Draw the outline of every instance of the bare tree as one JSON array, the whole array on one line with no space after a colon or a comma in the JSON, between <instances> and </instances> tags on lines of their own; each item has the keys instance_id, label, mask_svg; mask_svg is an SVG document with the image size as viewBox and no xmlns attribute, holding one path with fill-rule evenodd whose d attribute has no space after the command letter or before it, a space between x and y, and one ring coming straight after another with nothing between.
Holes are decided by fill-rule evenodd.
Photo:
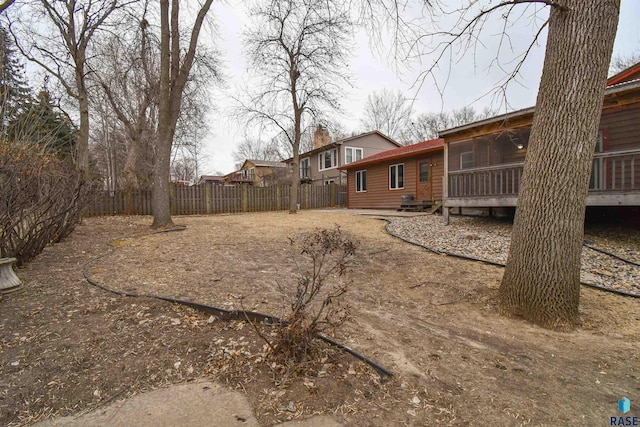
<instances>
[{"instance_id":1,"label":"bare tree","mask_svg":"<svg viewBox=\"0 0 640 427\"><path fill-rule=\"evenodd\" d=\"M245 138L233 152L232 156L236 166L242 164L245 160L250 159L272 161L281 160L280 154L273 141L267 141L257 138Z\"/></svg>"},{"instance_id":2,"label":"bare tree","mask_svg":"<svg viewBox=\"0 0 640 427\"><path fill-rule=\"evenodd\" d=\"M153 204L153 228L166 227L173 224L171 217L169 201L169 183L171 156L172 147L177 123L180 115L183 93L196 56L199 35L205 18L214 0L206 0L200 4L191 32L186 50L181 49L181 40L179 6L179 0L166 0L160 0L160 88L156 154L154 167Z\"/></svg>"},{"instance_id":3,"label":"bare tree","mask_svg":"<svg viewBox=\"0 0 640 427\"><path fill-rule=\"evenodd\" d=\"M1 2L0 3L0 14L15 2L15 0L5 0Z\"/></svg>"},{"instance_id":4,"label":"bare tree","mask_svg":"<svg viewBox=\"0 0 640 427\"><path fill-rule=\"evenodd\" d=\"M263 0L252 11L253 22L246 36L246 45L253 69L260 78L261 85L258 93L248 102L242 103L242 109L251 122L258 122L267 128L276 130L282 137L287 139L292 148L293 166L289 213L297 213L297 194L299 186L299 159L302 130L315 118L326 116L330 111L338 109L341 83L345 81L344 67L346 62L348 36L351 28L348 14L342 3L332 0Z\"/></svg>"},{"instance_id":5,"label":"bare tree","mask_svg":"<svg viewBox=\"0 0 640 427\"><path fill-rule=\"evenodd\" d=\"M450 112L445 111L434 113L423 113L416 116L412 124L413 137L416 142L430 139L438 137L438 132L446 129L464 125L493 116L494 112L489 108L485 108L479 114L472 106L466 106L459 109L455 109Z\"/></svg>"},{"instance_id":6,"label":"bare tree","mask_svg":"<svg viewBox=\"0 0 640 427\"><path fill-rule=\"evenodd\" d=\"M198 177L198 174L196 162L193 157L182 156L171 163L171 174L175 180L187 181L192 183L196 181Z\"/></svg>"},{"instance_id":7,"label":"bare tree","mask_svg":"<svg viewBox=\"0 0 640 427\"><path fill-rule=\"evenodd\" d=\"M146 18L146 3L141 18L128 17L130 26L138 30L130 37L124 37L120 34L109 38L102 46L100 61L93 65L94 71L93 76L98 82L115 116L124 128L128 141L126 161L122 169L123 188L127 192L139 189L138 168L138 158L145 145L149 146L149 140L155 137L155 130L159 92L158 63L154 60L158 54L157 44L150 42L149 24Z\"/></svg>"},{"instance_id":8,"label":"bare tree","mask_svg":"<svg viewBox=\"0 0 640 427\"><path fill-rule=\"evenodd\" d=\"M440 131L451 127L451 115L447 112L439 112L435 113L429 112L427 113L422 113L416 116L412 124L412 128L416 141L422 141L437 138L439 130Z\"/></svg>"},{"instance_id":9,"label":"bare tree","mask_svg":"<svg viewBox=\"0 0 640 427\"><path fill-rule=\"evenodd\" d=\"M536 16L541 6L549 9L549 18L539 26L530 45L522 55L514 59L512 54L510 67L505 68L505 81L500 90L504 93L505 85L517 78L528 53L544 29L548 27L545 59L520 190L507 265L499 292L500 306L505 313L518 316L546 327L574 324L577 320L580 289L579 280L585 209L589 178L596 141L607 73L616 32L620 5L620 0L507 0L485 6L475 2L458 10L458 27L428 34L422 28L421 38L411 47L422 46L421 41L431 40L435 37L444 37L445 41L435 49L431 47L425 51L413 51L418 56L427 53L435 54L435 60L423 73L430 75L449 58L453 46L468 48L482 37L483 26L491 14L498 14L504 23L500 47L509 46L509 37L505 30L512 27L514 17ZM397 2L383 3L387 16L394 17L394 12L401 13ZM535 8L533 12L525 12L530 7ZM367 1L366 5L377 4ZM407 21L395 20L401 24Z\"/></svg>"},{"instance_id":10,"label":"bare tree","mask_svg":"<svg viewBox=\"0 0 640 427\"><path fill-rule=\"evenodd\" d=\"M25 57L38 65L58 80L70 97L76 100L78 108L79 124L76 149L76 164L86 177L88 166L89 123L89 92L87 86L87 59L90 55L90 45L95 35L109 24L108 19L114 12L135 0L126 1L110 0L61 0L55 1L39 0L31 3L32 7L24 8L18 19L14 19L10 27L18 48Z\"/></svg>"},{"instance_id":11,"label":"bare tree","mask_svg":"<svg viewBox=\"0 0 640 427\"><path fill-rule=\"evenodd\" d=\"M411 129L413 110L410 102L399 90L393 91L386 88L368 95L364 111L364 118L360 121L366 131L377 130L396 140L404 145L411 144L413 140Z\"/></svg>"},{"instance_id":12,"label":"bare tree","mask_svg":"<svg viewBox=\"0 0 640 427\"><path fill-rule=\"evenodd\" d=\"M620 72L640 62L640 51L626 55L618 55L613 58L611 62L610 69L610 74L612 75Z\"/></svg>"}]
</instances>

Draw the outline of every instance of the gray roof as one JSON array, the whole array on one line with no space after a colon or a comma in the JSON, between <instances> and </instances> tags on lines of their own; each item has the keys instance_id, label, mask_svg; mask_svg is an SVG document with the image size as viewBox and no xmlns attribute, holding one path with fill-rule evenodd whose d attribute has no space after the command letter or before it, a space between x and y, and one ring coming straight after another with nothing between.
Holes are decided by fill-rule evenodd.
<instances>
[{"instance_id":1,"label":"gray roof","mask_svg":"<svg viewBox=\"0 0 640 427\"><path fill-rule=\"evenodd\" d=\"M249 162L254 164L255 166L272 167L286 167L286 164L282 162L278 161L256 160L252 159L248 159L244 162Z\"/></svg>"}]
</instances>

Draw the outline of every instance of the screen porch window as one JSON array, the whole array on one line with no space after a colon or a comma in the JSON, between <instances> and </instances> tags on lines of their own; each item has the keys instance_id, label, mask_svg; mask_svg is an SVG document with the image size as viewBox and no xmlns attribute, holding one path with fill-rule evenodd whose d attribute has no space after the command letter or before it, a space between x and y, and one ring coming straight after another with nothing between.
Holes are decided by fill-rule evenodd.
<instances>
[{"instance_id":1,"label":"screen porch window","mask_svg":"<svg viewBox=\"0 0 640 427\"><path fill-rule=\"evenodd\" d=\"M596 157L593 160L590 179L589 186L590 190L605 190L605 159ZM598 133L598 137L595 149L596 154L604 152L604 137L601 129Z\"/></svg>"},{"instance_id":2,"label":"screen porch window","mask_svg":"<svg viewBox=\"0 0 640 427\"><path fill-rule=\"evenodd\" d=\"M474 155L473 151L468 151L470 152L465 152L460 154L460 169L468 169L474 167Z\"/></svg>"}]
</instances>

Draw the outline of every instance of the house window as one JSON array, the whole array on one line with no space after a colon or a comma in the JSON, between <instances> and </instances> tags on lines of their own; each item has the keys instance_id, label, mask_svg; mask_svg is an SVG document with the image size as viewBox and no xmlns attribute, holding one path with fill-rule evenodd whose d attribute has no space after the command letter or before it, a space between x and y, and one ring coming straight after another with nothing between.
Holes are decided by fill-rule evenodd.
<instances>
[{"instance_id":1,"label":"house window","mask_svg":"<svg viewBox=\"0 0 640 427\"><path fill-rule=\"evenodd\" d=\"M254 180L255 178L255 168L250 168L249 173L249 179Z\"/></svg>"},{"instance_id":2,"label":"house window","mask_svg":"<svg viewBox=\"0 0 640 427\"><path fill-rule=\"evenodd\" d=\"M366 192L366 180L367 174L366 170L361 170L363 171L357 171L356 174L356 192Z\"/></svg>"},{"instance_id":3,"label":"house window","mask_svg":"<svg viewBox=\"0 0 640 427\"><path fill-rule=\"evenodd\" d=\"M310 174L310 160L308 157L303 159L300 162L300 178L307 179L309 178Z\"/></svg>"},{"instance_id":4,"label":"house window","mask_svg":"<svg viewBox=\"0 0 640 427\"><path fill-rule=\"evenodd\" d=\"M345 164L348 164L362 159L363 157L363 149L361 148L345 147Z\"/></svg>"},{"instance_id":5,"label":"house window","mask_svg":"<svg viewBox=\"0 0 640 427\"><path fill-rule=\"evenodd\" d=\"M404 164L398 164L396 165L391 165L389 168L389 188L393 190L396 189L404 189Z\"/></svg>"},{"instance_id":6,"label":"house window","mask_svg":"<svg viewBox=\"0 0 640 427\"><path fill-rule=\"evenodd\" d=\"M473 151L468 151L470 152L464 152L460 154L460 169L466 169L474 167L474 155Z\"/></svg>"},{"instance_id":7,"label":"house window","mask_svg":"<svg viewBox=\"0 0 640 427\"><path fill-rule=\"evenodd\" d=\"M419 181L420 183L424 183L429 181L429 163L427 162L423 162L419 164Z\"/></svg>"},{"instance_id":8,"label":"house window","mask_svg":"<svg viewBox=\"0 0 640 427\"><path fill-rule=\"evenodd\" d=\"M328 179L324 181L324 184L327 185L333 184L335 183L335 179Z\"/></svg>"},{"instance_id":9,"label":"house window","mask_svg":"<svg viewBox=\"0 0 640 427\"><path fill-rule=\"evenodd\" d=\"M319 169L320 171L337 167L337 149L334 149L323 152L319 154Z\"/></svg>"}]
</instances>

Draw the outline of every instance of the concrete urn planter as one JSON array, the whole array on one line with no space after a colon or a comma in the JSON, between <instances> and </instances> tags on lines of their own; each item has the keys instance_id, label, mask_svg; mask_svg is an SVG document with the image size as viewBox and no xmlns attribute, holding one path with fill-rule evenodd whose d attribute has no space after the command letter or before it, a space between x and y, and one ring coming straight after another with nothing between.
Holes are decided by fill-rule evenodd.
<instances>
[{"instance_id":1,"label":"concrete urn planter","mask_svg":"<svg viewBox=\"0 0 640 427\"><path fill-rule=\"evenodd\" d=\"M0 258L0 295L9 293L17 291L22 289L22 283L15 273L12 268L13 264L16 262L16 258Z\"/></svg>"}]
</instances>

